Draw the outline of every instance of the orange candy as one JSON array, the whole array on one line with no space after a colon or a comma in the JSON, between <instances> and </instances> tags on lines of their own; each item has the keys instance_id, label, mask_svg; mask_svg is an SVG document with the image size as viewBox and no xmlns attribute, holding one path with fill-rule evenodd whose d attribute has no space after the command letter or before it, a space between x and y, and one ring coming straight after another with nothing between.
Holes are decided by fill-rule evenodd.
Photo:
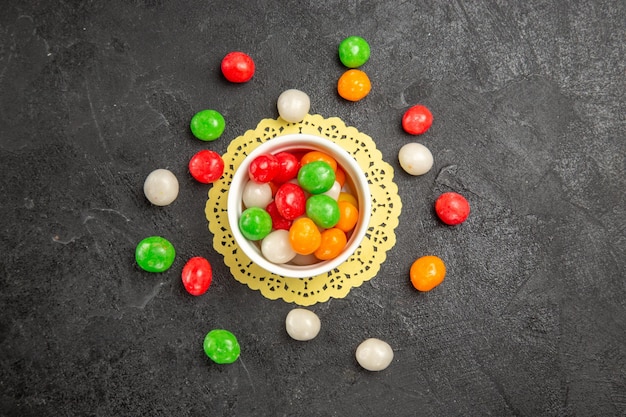
<instances>
[{"instance_id":1,"label":"orange candy","mask_svg":"<svg viewBox=\"0 0 626 417\"><path fill-rule=\"evenodd\" d=\"M444 279L446 272L445 264L438 256L425 256L416 260L412 265L410 269L410 279L413 286L420 291L429 291L440 284Z\"/></svg>"},{"instance_id":2,"label":"orange candy","mask_svg":"<svg viewBox=\"0 0 626 417\"><path fill-rule=\"evenodd\" d=\"M321 242L319 248L313 252L316 257L321 260L328 260L333 259L339 255L346 245L347 241L346 234L341 230L337 228L331 228L321 232Z\"/></svg>"},{"instance_id":3,"label":"orange candy","mask_svg":"<svg viewBox=\"0 0 626 417\"><path fill-rule=\"evenodd\" d=\"M352 230L355 226L358 220L359 213L357 208L351 203L347 201L339 201L338 203L339 211L340 215L339 220L335 227L341 230L346 233Z\"/></svg>"},{"instance_id":4,"label":"orange candy","mask_svg":"<svg viewBox=\"0 0 626 417\"><path fill-rule=\"evenodd\" d=\"M337 89L340 96L345 99L351 101L358 101L364 98L371 91L371 83L366 73L360 70L354 69L350 69L343 74L338 80Z\"/></svg>"},{"instance_id":5,"label":"orange candy","mask_svg":"<svg viewBox=\"0 0 626 417\"><path fill-rule=\"evenodd\" d=\"M356 198L352 195L348 193L344 192L340 192L340 194L337 200L339 202L345 201L350 203L356 207L357 209L358 207L358 202Z\"/></svg>"},{"instance_id":6,"label":"orange candy","mask_svg":"<svg viewBox=\"0 0 626 417\"><path fill-rule=\"evenodd\" d=\"M310 151L303 156L300 162L302 167L303 166L311 162L318 161L323 161L328 163L335 172L337 169L337 164L336 160L329 155L325 153L318 151Z\"/></svg>"},{"instance_id":7,"label":"orange candy","mask_svg":"<svg viewBox=\"0 0 626 417\"><path fill-rule=\"evenodd\" d=\"M293 250L297 253L303 255L308 255L314 253L320 246L322 240L320 231L313 221L310 218L302 217L295 220L289 230L289 240Z\"/></svg>"},{"instance_id":8,"label":"orange candy","mask_svg":"<svg viewBox=\"0 0 626 417\"><path fill-rule=\"evenodd\" d=\"M342 187L344 186L346 178L346 175L342 168L338 166L336 170L335 171L336 180L340 185Z\"/></svg>"}]
</instances>

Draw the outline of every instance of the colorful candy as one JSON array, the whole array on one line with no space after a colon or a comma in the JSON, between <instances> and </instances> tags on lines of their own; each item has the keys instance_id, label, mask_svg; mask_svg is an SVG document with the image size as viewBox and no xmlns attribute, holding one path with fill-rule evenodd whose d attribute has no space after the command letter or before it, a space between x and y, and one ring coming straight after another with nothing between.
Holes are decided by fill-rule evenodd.
<instances>
[{"instance_id":1,"label":"colorful candy","mask_svg":"<svg viewBox=\"0 0 626 417\"><path fill-rule=\"evenodd\" d=\"M338 165L335 159L331 156L326 153L319 151L311 151L306 153L302 157L300 162L302 166L312 162L319 161L323 161L329 164L335 173L337 171Z\"/></svg>"},{"instance_id":2,"label":"colorful candy","mask_svg":"<svg viewBox=\"0 0 626 417\"><path fill-rule=\"evenodd\" d=\"M296 123L302 121L308 113L310 109L310 99L307 94L299 90L294 89L290 89L281 93L277 101L277 107L280 117L287 122Z\"/></svg>"},{"instance_id":3,"label":"colorful candy","mask_svg":"<svg viewBox=\"0 0 626 417\"><path fill-rule=\"evenodd\" d=\"M297 157L293 154L289 152L278 152L275 156L278 161L279 165L279 170L278 174L274 177L273 182L277 184L281 184L286 182L292 179L296 178L298 172L300 168L300 162Z\"/></svg>"},{"instance_id":4,"label":"colorful candy","mask_svg":"<svg viewBox=\"0 0 626 417\"><path fill-rule=\"evenodd\" d=\"M369 94L371 87L371 83L366 73L360 70L352 69L345 72L338 80L337 89L339 95L343 98L350 101L359 101Z\"/></svg>"},{"instance_id":5,"label":"colorful candy","mask_svg":"<svg viewBox=\"0 0 626 417\"><path fill-rule=\"evenodd\" d=\"M325 161L314 161L306 164L303 164L298 173L297 179L301 187L306 191L312 194L321 194L331 189L335 181L335 173L331 166Z\"/></svg>"},{"instance_id":6,"label":"colorful candy","mask_svg":"<svg viewBox=\"0 0 626 417\"><path fill-rule=\"evenodd\" d=\"M345 232L337 228L331 228L324 230L321 234L321 241L319 247L315 250L314 255L321 260L328 260L336 258L343 250L347 243L347 238Z\"/></svg>"},{"instance_id":7,"label":"colorful candy","mask_svg":"<svg viewBox=\"0 0 626 417\"><path fill-rule=\"evenodd\" d=\"M268 204L272 201L272 190L269 183L258 183L254 181L248 181L244 187L242 195L242 200L245 208L254 207L266 208Z\"/></svg>"},{"instance_id":8,"label":"colorful candy","mask_svg":"<svg viewBox=\"0 0 626 417\"><path fill-rule=\"evenodd\" d=\"M319 227L327 229L336 225L340 217L340 213L337 201L327 195L322 194L318 195L314 195L308 198L306 202L306 215Z\"/></svg>"},{"instance_id":9,"label":"colorful candy","mask_svg":"<svg viewBox=\"0 0 626 417\"><path fill-rule=\"evenodd\" d=\"M165 238L158 236L151 236L140 241L136 247L135 254L135 258L138 265L144 270L148 272L163 272L170 268L174 261L176 253L173 245Z\"/></svg>"},{"instance_id":10,"label":"colorful candy","mask_svg":"<svg viewBox=\"0 0 626 417\"><path fill-rule=\"evenodd\" d=\"M235 362L240 355L240 346L234 334L227 330L221 329L213 329L205 337L203 343L203 349L206 355L213 361L218 364L229 364Z\"/></svg>"},{"instance_id":11,"label":"colorful candy","mask_svg":"<svg viewBox=\"0 0 626 417\"><path fill-rule=\"evenodd\" d=\"M239 227L242 234L249 240L255 241L260 240L267 236L272 231L272 223L271 216L264 209L257 207L250 207L243 211L239 220Z\"/></svg>"},{"instance_id":12,"label":"colorful candy","mask_svg":"<svg viewBox=\"0 0 626 417\"><path fill-rule=\"evenodd\" d=\"M262 240L261 249L263 256L269 261L278 264L283 264L292 260L296 255L296 253L291 246L288 230L274 230Z\"/></svg>"},{"instance_id":13,"label":"colorful candy","mask_svg":"<svg viewBox=\"0 0 626 417\"><path fill-rule=\"evenodd\" d=\"M392 348L388 343L376 338L369 338L362 342L358 347L355 355L358 363L365 369L371 371L381 371L387 368L392 362L394 355Z\"/></svg>"},{"instance_id":14,"label":"colorful candy","mask_svg":"<svg viewBox=\"0 0 626 417\"><path fill-rule=\"evenodd\" d=\"M177 178L172 172L166 169L156 169L149 174L145 180L143 188L146 198L153 204L159 206L165 206L170 204L177 198L179 191L179 184Z\"/></svg>"},{"instance_id":15,"label":"colorful candy","mask_svg":"<svg viewBox=\"0 0 626 417\"><path fill-rule=\"evenodd\" d=\"M338 50L339 58L343 65L349 68L358 68L367 62L370 56L370 47L366 40L358 36L351 36L344 39L339 45Z\"/></svg>"},{"instance_id":16,"label":"colorful candy","mask_svg":"<svg viewBox=\"0 0 626 417\"><path fill-rule=\"evenodd\" d=\"M422 105L415 105L407 110L404 114L402 120L402 126L405 131L406 132L412 135L419 135L425 133L431 126L434 118L428 108Z\"/></svg>"},{"instance_id":17,"label":"colorful candy","mask_svg":"<svg viewBox=\"0 0 626 417\"><path fill-rule=\"evenodd\" d=\"M317 336L321 328L321 323L319 317L313 312L309 310L300 308L293 309L287 314L285 322L286 330L290 337L299 341L307 341L311 340Z\"/></svg>"},{"instance_id":18,"label":"colorful candy","mask_svg":"<svg viewBox=\"0 0 626 417\"><path fill-rule=\"evenodd\" d=\"M304 191L299 185L289 182L280 186L276 193L274 199L277 209L281 216L288 220L292 220L304 214L306 210L306 197Z\"/></svg>"},{"instance_id":19,"label":"colorful candy","mask_svg":"<svg viewBox=\"0 0 626 417\"><path fill-rule=\"evenodd\" d=\"M222 115L218 111L208 109L207 110L203 110L195 114L192 118L190 124L190 128L194 136L199 139L205 141L211 141L215 140L221 136L225 129L225 121Z\"/></svg>"},{"instance_id":20,"label":"colorful candy","mask_svg":"<svg viewBox=\"0 0 626 417\"><path fill-rule=\"evenodd\" d=\"M436 256L424 256L414 261L410 269L410 279L412 284L417 290L425 292L431 290L443 282L446 273L446 269L443 260Z\"/></svg>"},{"instance_id":21,"label":"colorful candy","mask_svg":"<svg viewBox=\"0 0 626 417\"><path fill-rule=\"evenodd\" d=\"M279 172L280 170L280 165L278 159L274 155L268 154L262 154L253 159L249 166L248 170L250 179L260 183L264 183L272 181Z\"/></svg>"},{"instance_id":22,"label":"colorful candy","mask_svg":"<svg viewBox=\"0 0 626 417\"><path fill-rule=\"evenodd\" d=\"M229 81L235 83L244 83L250 80L253 76L255 72L255 64L252 58L243 52L236 51L228 53L222 60L221 65L221 70L225 78Z\"/></svg>"},{"instance_id":23,"label":"colorful candy","mask_svg":"<svg viewBox=\"0 0 626 417\"><path fill-rule=\"evenodd\" d=\"M358 221L359 213L357 208L351 202L347 201L338 201L339 219L335 227L347 233L354 229L355 226Z\"/></svg>"},{"instance_id":24,"label":"colorful candy","mask_svg":"<svg viewBox=\"0 0 626 417\"><path fill-rule=\"evenodd\" d=\"M399 162L401 166L408 174L416 176L425 174L433 167L433 157L431 152L424 145L417 143L408 143L401 147L398 156Z\"/></svg>"},{"instance_id":25,"label":"colorful candy","mask_svg":"<svg viewBox=\"0 0 626 417\"><path fill-rule=\"evenodd\" d=\"M224 162L221 156L217 152L209 150L201 150L194 155L190 160L188 165L189 171L193 178L202 183L207 184L212 183L220 179L224 171Z\"/></svg>"},{"instance_id":26,"label":"colorful candy","mask_svg":"<svg viewBox=\"0 0 626 417\"><path fill-rule=\"evenodd\" d=\"M321 234L318 228L312 220L306 217L301 217L294 221L289 231L289 237L291 245L295 252L302 255L306 255L314 253L319 247L321 243Z\"/></svg>"},{"instance_id":27,"label":"colorful candy","mask_svg":"<svg viewBox=\"0 0 626 417\"><path fill-rule=\"evenodd\" d=\"M212 281L212 267L208 260L202 257L191 257L183 268L181 276L184 287L189 294L196 296L204 294L210 286Z\"/></svg>"},{"instance_id":28,"label":"colorful candy","mask_svg":"<svg viewBox=\"0 0 626 417\"><path fill-rule=\"evenodd\" d=\"M470 211L470 206L468 201L460 194L453 192L448 192L440 195L435 203L435 210L437 215L441 220L443 222L448 225L457 225L465 221L469 215Z\"/></svg>"},{"instance_id":29,"label":"colorful candy","mask_svg":"<svg viewBox=\"0 0 626 417\"><path fill-rule=\"evenodd\" d=\"M279 212L275 201L271 201L265 208L268 213L271 216L273 229L278 230L289 230L292 224L292 220L285 219Z\"/></svg>"}]
</instances>

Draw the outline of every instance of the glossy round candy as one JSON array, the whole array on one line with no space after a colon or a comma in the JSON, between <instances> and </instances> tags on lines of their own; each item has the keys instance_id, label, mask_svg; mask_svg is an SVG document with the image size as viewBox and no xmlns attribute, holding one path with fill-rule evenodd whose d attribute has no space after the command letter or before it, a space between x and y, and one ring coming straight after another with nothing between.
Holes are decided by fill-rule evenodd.
<instances>
[{"instance_id":1,"label":"glossy round candy","mask_svg":"<svg viewBox=\"0 0 626 417\"><path fill-rule=\"evenodd\" d=\"M394 355L392 348L388 343L376 338L369 338L362 342L358 347L356 351L356 358L359 364L365 369L371 371L381 371L387 368L392 362Z\"/></svg>"},{"instance_id":2,"label":"glossy round candy","mask_svg":"<svg viewBox=\"0 0 626 417\"><path fill-rule=\"evenodd\" d=\"M324 230L321 234L321 241L320 245L314 254L319 260L328 260L336 258L343 250L347 243L347 238L345 233L341 230L337 228L331 228Z\"/></svg>"},{"instance_id":3,"label":"glossy round candy","mask_svg":"<svg viewBox=\"0 0 626 417\"><path fill-rule=\"evenodd\" d=\"M299 185L306 191L312 194L321 194L331 189L335 181L335 173L331 166L326 161L314 161L302 166L299 171L297 176Z\"/></svg>"},{"instance_id":4,"label":"glossy round candy","mask_svg":"<svg viewBox=\"0 0 626 417\"><path fill-rule=\"evenodd\" d=\"M151 236L140 241L136 247L135 254L135 258L138 265L144 270L148 272L163 272L170 268L174 261L176 253L172 244L164 238L159 236Z\"/></svg>"},{"instance_id":5,"label":"glossy round candy","mask_svg":"<svg viewBox=\"0 0 626 417\"><path fill-rule=\"evenodd\" d=\"M312 220L306 217L301 217L294 221L289 231L289 236L291 245L295 252L302 255L306 255L314 253L319 247L321 243L321 234L318 228Z\"/></svg>"},{"instance_id":6,"label":"glossy round candy","mask_svg":"<svg viewBox=\"0 0 626 417\"><path fill-rule=\"evenodd\" d=\"M417 143L408 143L401 147L398 156L399 162L401 166L408 174L416 176L425 174L433 167L433 157L428 148L421 144Z\"/></svg>"},{"instance_id":7,"label":"glossy round candy","mask_svg":"<svg viewBox=\"0 0 626 417\"><path fill-rule=\"evenodd\" d=\"M257 207L250 207L243 211L239 220L239 227L242 234L249 240L255 241L260 240L267 236L272 231L272 223L271 216L264 209Z\"/></svg>"},{"instance_id":8,"label":"glossy round candy","mask_svg":"<svg viewBox=\"0 0 626 417\"><path fill-rule=\"evenodd\" d=\"M321 323L319 317L313 312L309 310L300 308L295 308L288 313L285 320L286 330L290 337L299 341L307 341L311 340L317 336L321 328Z\"/></svg>"},{"instance_id":9,"label":"glossy round candy","mask_svg":"<svg viewBox=\"0 0 626 417\"><path fill-rule=\"evenodd\" d=\"M469 215L470 211L470 206L468 201L460 194L453 192L447 192L439 196L435 204L435 210L441 221L448 225L457 225L465 221Z\"/></svg>"},{"instance_id":10,"label":"glossy round candy","mask_svg":"<svg viewBox=\"0 0 626 417\"><path fill-rule=\"evenodd\" d=\"M265 208L270 215L272 219L272 225L273 229L278 230L289 230L292 224L292 220L285 219L279 212L275 201L271 201Z\"/></svg>"},{"instance_id":11,"label":"glossy round candy","mask_svg":"<svg viewBox=\"0 0 626 417\"><path fill-rule=\"evenodd\" d=\"M252 58L243 52L236 51L228 53L222 60L221 65L221 70L225 78L229 81L235 83L243 83L249 81L253 76L255 72L255 64Z\"/></svg>"},{"instance_id":12,"label":"glossy round candy","mask_svg":"<svg viewBox=\"0 0 626 417\"><path fill-rule=\"evenodd\" d=\"M225 129L226 124L222 115L218 111L207 109L209 110L203 110L195 114L192 118L190 124L191 131L196 138L205 141L211 141L215 140L221 136Z\"/></svg>"},{"instance_id":13,"label":"glossy round candy","mask_svg":"<svg viewBox=\"0 0 626 417\"><path fill-rule=\"evenodd\" d=\"M203 348L206 355L213 361L218 364L229 364L235 362L240 355L240 346L234 334L226 330L220 329L214 329L207 334L203 342Z\"/></svg>"},{"instance_id":14,"label":"glossy round candy","mask_svg":"<svg viewBox=\"0 0 626 417\"><path fill-rule=\"evenodd\" d=\"M343 98L350 101L359 101L368 95L371 89L371 83L366 73L356 69L352 69L347 71L339 78L337 86L338 94Z\"/></svg>"},{"instance_id":15,"label":"glossy round candy","mask_svg":"<svg viewBox=\"0 0 626 417\"><path fill-rule=\"evenodd\" d=\"M290 261L295 257L296 253L291 246L289 238L289 232L286 230L275 230L263 239L261 246L261 250L264 257L269 261L276 264L283 264Z\"/></svg>"},{"instance_id":16,"label":"glossy round candy","mask_svg":"<svg viewBox=\"0 0 626 417\"><path fill-rule=\"evenodd\" d=\"M326 153L319 151L310 151L303 155L300 162L302 166L315 161L323 161L328 163L335 172L337 171L338 165L335 159L331 156Z\"/></svg>"},{"instance_id":17,"label":"glossy round candy","mask_svg":"<svg viewBox=\"0 0 626 417\"><path fill-rule=\"evenodd\" d=\"M280 166L278 159L273 154L263 154L258 156L250 163L248 171L250 179L257 182L262 183L270 182L279 174Z\"/></svg>"},{"instance_id":18,"label":"glossy round candy","mask_svg":"<svg viewBox=\"0 0 626 417\"><path fill-rule=\"evenodd\" d=\"M423 256L415 261L410 268L410 279L413 286L420 291L429 291L439 285L444 279L446 272L445 264L438 256Z\"/></svg>"},{"instance_id":19,"label":"glossy round candy","mask_svg":"<svg viewBox=\"0 0 626 417\"><path fill-rule=\"evenodd\" d=\"M159 206L165 206L170 204L177 198L179 191L179 184L177 178L171 171L164 169L156 169L149 174L145 180L143 189L146 197L152 204Z\"/></svg>"},{"instance_id":20,"label":"glossy round candy","mask_svg":"<svg viewBox=\"0 0 626 417\"><path fill-rule=\"evenodd\" d=\"M310 99L307 94L299 90L294 89L290 89L282 92L277 101L277 107L280 117L287 122L296 123L302 121L308 113L310 109Z\"/></svg>"},{"instance_id":21,"label":"glossy round candy","mask_svg":"<svg viewBox=\"0 0 626 417\"><path fill-rule=\"evenodd\" d=\"M277 184L281 184L286 182L292 179L296 178L298 172L300 167L300 163L297 157L293 154L289 152L278 152L275 156L278 161L279 165L279 169L278 174L274 177L273 182Z\"/></svg>"},{"instance_id":22,"label":"glossy round candy","mask_svg":"<svg viewBox=\"0 0 626 417\"><path fill-rule=\"evenodd\" d=\"M338 199L341 192L341 184L337 181L335 181L332 187L327 191L323 193L322 194L322 195L326 195L330 197L336 201Z\"/></svg>"},{"instance_id":23,"label":"glossy round candy","mask_svg":"<svg viewBox=\"0 0 626 417\"><path fill-rule=\"evenodd\" d=\"M344 170L343 170L339 165L335 171L336 179L336 180L340 185L340 187L343 187L345 183L346 179L346 175Z\"/></svg>"},{"instance_id":24,"label":"glossy round candy","mask_svg":"<svg viewBox=\"0 0 626 417\"><path fill-rule=\"evenodd\" d=\"M255 207L266 208L268 204L272 201L272 190L269 183L258 183L254 181L248 181L244 187L242 198L243 203L246 208Z\"/></svg>"},{"instance_id":25,"label":"glossy round candy","mask_svg":"<svg viewBox=\"0 0 626 417\"><path fill-rule=\"evenodd\" d=\"M337 228L347 233L354 229L359 217L359 212L357 208L350 202L346 201L338 201L339 216L339 220L335 226Z\"/></svg>"},{"instance_id":26,"label":"glossy round candy","mask_svg":"<svg viewBox=\"0 0 626 417\"><path fill-rule=\"evenodd\" d=\"M339 196L337 201L339 202L344 201L351 203L353 205L358 208L358 202L356 198L351 194L346 192L341 192Z\"/></svg>"},{"instance_id":27,"label":"glossy round candy","mask_svg":"<svg viewBox=\"0 0 626 417\"><path fill-rule=\"evenodd\" d=\"M356 68L361 66L367 62L370 56L370 47L366 40L358 36L351 36L344 39L340 44L338 48L339 58L343 65L349 68Z\"/></svg>"},{"instance_id":28,"label":"glossy round candy","mask_svg":"<svg viewBox=\"0 0 626 417\"><path fill-rule=\"evenodd\" d=\"M212 183L220 179L224 171L224 162L221 156L216 152L209 150L201 150L194 155L190 160L188 165L189 171L193 178L202 183L207 184Z\"/></svg>"},{"instance_id":29,"label":"glossy round candy","mask_svg":"<svg viewBox=\"0 0 626 417\"><path fill-rule=\"evenodd\" d=\"M340 217L339 207L337 201L327 195L322 194L318 195L314 195L308 198L306 202L306 215L318 226L327 229L336 225Z\"/></svg>"},{"instance_id":30,"label":"glossy round candy","mask_svg":"<svg viewBox=\"0 0 626 417\"><path fill-rule=\"evenodd\" d=\"M407 110L403 116L402 121L402 128L408 133L412 135L417 135L425 133L431 126L434 118L428 108L422 105L415 105Z\"/></svg>"},{"instance_id":31,"label":"glossy round candy","mask_svg":"<svg viewBox=\"0 0 626 417\"><path fill-rule=\"evenodd\" d=\"M279 187L274 198L278 211L282 217L288 220L292 220L304 214L306 209L306 197L304 192L300 186L291 182L287 182Z\"/></svg>"},{"instance_id":32,"label":"glossy round candy","mask_svg":"<svg viewBox=\"0 0 626 417\"><path fill-rule=\"evenodd\" d=\"M193 257L187 261L187 262L183 268L181 276L184 287L189 294L196 296L204 294L210 286L212 281L212 267L208 260L202 257Z\"/></svg>"}]
</instances>

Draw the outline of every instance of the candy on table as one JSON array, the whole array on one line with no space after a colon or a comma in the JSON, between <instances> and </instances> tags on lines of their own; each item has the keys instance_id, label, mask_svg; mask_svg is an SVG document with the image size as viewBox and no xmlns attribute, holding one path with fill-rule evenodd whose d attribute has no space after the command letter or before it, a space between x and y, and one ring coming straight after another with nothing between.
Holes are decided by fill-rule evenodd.
<instances>
[{"instance_id":1,"label":"candy on table","mask_svg":"<svg viewBox=\"0 0 626 417\"><path fill-rule=\"evenodd\" d=\"M187 262L183 268L181 276L184 287L189 294L196 296L204 294L210 287L212 280L212 267L208 260L202 257L192 257Z\"/></svg>"},{"instance_id":2,"label":"candy on table","mask_svg":"<svg viewBox=\"0 0 626 417\"><path fill-rule=\"evenodd\" d=\"M203 343L203 348L206 355L213 361L218 364L229 364L235 362L240 355L240 346L234 334L227 330L221 329L213 329L205 337Z\"/></svg>"},{"instance_id":3,"label":"candy on table","mask_svg":"<svg viewBox=\"0 0 626 417\"><path fill-rule=\"evenodd\" d=\"M321 232L321 242L319 247L315 250L314 255L321 260L328 260L336 258L343 250L347 243L346 233L338 228L329 228Z\"/></svg>"},{"instance_id":4,"label":"candy on table","mask_svg":"<svg viewBox=\"0 0 626 417\"><path fill-rule=\"evenodd\" d=\"M287 182L280 186L276 193L274 200L276 204L277 209L281 216L288 220L293 220L305 213L306 207L306 197L302 188L298 185L291 182Z\"/></svg>"},{"instance_id":5,"label":"candy on table","mask_svg":"<svg viewBox=\"0 0 626 417\"><path fill-rule=\"evenodd\" d=\"M435 210L441 221L448 225L457 225L465 221L469 215L470 211L470 206L468 201L460 194L453 192L448 192L440 195L435 203Z\"/></svg>"},{"instance_id":6,"label":"candy on table","mask_svg":"<svg viewBox=\"0 0 626 417\"><path fill-rule=\"evenodd\" d=\"M190 127L192 133L195 137L203 141L211 141L215 140L221 136L225 129L226 124L224 118L218 111L207 109L198 112L191 118Z\"/></svg>"},{"instance_id":7,"label":"candy on table","mask_svg":"<svg viewBox=\"0 0 626 417\"><path fill-rule=\"evenodd\" d=\"M371 371L381 371L387 368L392 362L394 355L392 348L388 343L376 338L369 338L362 342L358 347L356 351L356 358L359 364L365 369Z\"/></svg>"},{"instance_id":8,"label":"candy on table","mask_svg":"<svg viewBox=\"0 0 626 417\"><path fill-rule=\"evenodd\" d=\"M337 201L333 199L333 198L323 194L313 195L306 200L306 213L307 217L314 221L315 224L320 227L326 229L330 228L336 225L340 217L339 207Z\"/></svg>"},{"instance_id":9,"label":"candy on table","mask_svg":"<svg viewBox=\"0 0 626 417\"><path fill-rule=\"evenodd\" d=\"M253 76L255 72L255 64L252 58L248 54L238 51L228 53L222 60L221 65L221 70L225 78L229 81L235 83L244 83L250 80Z\"/></svg>"},{"instance_id":10,"label":"candy on table","mask_svg":"<svg viewBox=\"0 0 626 417\"><path fill-rule=\"evenodd\" d=\"M221 156L217 152L210 150L201 150L194 155L190 160L188 165L189 171L193 178L202 183L207 184L212 183L220 179L224 171L224 162Z\"/></svg>"},{"instance_id":11,"label":"candy on table","mask_svg":"<svg viewBox=\"0 0 626 417\"><path fill-rule=\"evenodd\" d=\"M306 217L300 217L294 221L289 231L289 237L291 245L295 252L302 255L306 255L314 253L319 247L321 243L321 234L318 228L312 220Z\"/></svg>"},{"instance_id":12,"label":"candy on table","mask_svg":"<svg viewBox=\"0 0 626 417\"><path fill-rule=\"evenodd\" d=\"M357 208L351 202L347 201L338 201L339 219L335 227L347 233L353 230L358 220L359 213Z\"/></svg>"},{"instance_id":13,"label":"candy on table","mask_svg":"<svg viewBox=\"0 0 626 417\"><path fill-rule=\"evenodd\" d=\"M369 94L371 87L371 83L366 73L360 70L354 69L350 69L343 74L338 80L337 89L339 95L343 98L350 101L359 101Z\"/></svg>"},{"instance_id":14,"label":"candy on table","mask_svg":"<svg viewBox=\"0 0 626 417\"><path fill-rule=\"evenodd\" d=\"M143 188L146 198L153 204L159 206L165 206L170 204L177 198L179 191L179 184L175 175L170 171L166 169L157 169L153 171L146 177Z\"/></svg>"},{"instance_id":15,"label":"candy on table","mask_svg":"<svg viewBox=\"0 0 626 417\"><path fill-rule=\"evenodd\" d=\"M331 189L335 181L335 173L331 166L325 161L315 161L302 165L297 175L298 182L304 190L312 194L321 194Z\"/></svg>"},{"instance_id":16,"label":"candy on table","mask_svg":"<svg viewBox=\"0 0 626 417\"><path fill-rule=\"evenodd\" d=\"M254 181L248 181L244 187L242 195L242 200L245 208L254 207L266 208L268 204L272 201L272 190L269 183L258 183Z\"/></svg>"},{"instance_id":17,"label":"candy on table","mask_svg":"<svg viewBox=\"0 0 626 417\"><path fill-rule=\"evenodd\" d=\"M317 336L321 328L321 323L319 317L313 312L309 310L301 308L292 309L287 315L285 322L286 330L290 337L298 341L307 341L311 340Z\"/></svg>"},{"instance_id":18,"label":"candy on table","mask_svg":"<svg viewBox=\"0 0 626 417\"><path fill-rule=\"evenodd\" d=\"M445 264L442 259L436 256L429 255L418 258L412 265L410 269L410 279L413 286L418 290L424 292L431 290L440 284L444 280L446 272Z\"/></svg>"},{"instance_id":19,"label":"candy on table","mask_svg":"<svg viewBox=\"0 0 626 417\"><path fill-rule=\"evenodd\" d=\"M349 68L356 68L361 66L367 62L370 56L370 47L366 40L358 36L351 36L344 39L339 45L338 50L339 58L343 65Z\"/></svg>"},{"instance_id":20,"label":"candy on table","mask_svg":"<svg viewBox=\"0 0 626 417\"><path fill-rule=\"evenodd\" d=\"M280 214L276 205L276 201L271 201L265 208L272 220L272 225L273 229L278 230L286 230L288 231L291 226L293 221L285 218Z\"/></svg>"},{"instance_id":21,"label":"candy on table","mask_svg":"<svg viewBox=\"0 0 626 417\"><path fill-rule=\"evenodd\" d=\"M298 158L292 153L288 152L278 152L275 156L278 161L279 165L279 170L278 174L274 177L273 182L276 184L281 184L290 180L296 178L298 172L300 167L300 162Z\"/></svg>"},{"instance_id":22,"label":"candy on table","mask_svg":"<svg viewBox=\"0 0 626 417\"><path fill-rule=\"evenodd\" d=\"M406 133L413 135L419 135L424 133L431 127L433 120L433 116L427 107L418 104L408 109L404 114L402 120L402 126Z\"/></svg>"},{"instance_id":23,"label":"candy on table","mask_svg":"<svg viewBox=\"0 0 626 417\"><path fill-rule=\"evenodd\" d=\"M148 272L163 272L170 268L174 261L176 253L173 245L165 238L158 236L150 236L140 241L136 247L135 254L135 258L138 265L144 270Z\"/></svg>"},{"instance_id":24,"label":"candy on table","mask_svg":"<svg viewBox=\"0 0 626 417\"><path fill-rule=\"evenodd\" d=\"M421 144L417 143L408 143L401 147L398 156L399 162L401 166L408 174L416 176L422 175L428 172L433 167L433 157L428 148Z\"/></svg>"},{"instance_id":25,"label":"candy on table","mask_svg":"<svg viewBox=\"0 0 626 417\"><path fill-rule=\"evenodd\" d=\"M292 260L296 255L296 253L291 246L289 235L289 231L280 229L278 230L274 230L263 239L261 245L261 251L264 257L269 261L276 264L283 264Z\"/></svg>"},{"instance_id":26,"label":"candy on table","mask_svg":"<svg viewBox=\"0 0 626 417\"><path fill-rule=\"evenodd\" d=\"M251 207L244 210L239 220L239 229L246 239L253 241L261 240L271 232L272 228L272 222L271 217L267 211L258 207Z\"/></svg>"},{"instance_id":27,"label":"candy on table","mask_svg":"<svg viewBox=\"0 0 626 417\"><path fill-rule=\"evenodd\" d=\"M296 123L302 121L308 113L310 109L310 97L305 93L296 89L290 89L281 93L277 101L277 107L280 117L287 122Z\"/></svg>"},{"instance_id":28,"label":"candy on table","mask_svg":"<svg viewBox=\"0 0 626 417\"><path fill-rule=\"evenodd\" d=\"M280 169L280 164L278 159L273 154L262 154L252 160L248 168L249 178L254 181L261 183L271 182L279 173Z\"/></svg>"}]
</instances>

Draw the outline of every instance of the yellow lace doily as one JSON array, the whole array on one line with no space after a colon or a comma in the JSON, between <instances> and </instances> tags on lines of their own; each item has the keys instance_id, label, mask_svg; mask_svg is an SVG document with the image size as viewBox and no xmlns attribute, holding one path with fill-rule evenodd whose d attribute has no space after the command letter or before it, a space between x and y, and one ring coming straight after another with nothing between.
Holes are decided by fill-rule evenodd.
<instances>
[{"instance_id":1,"label":"yellow lace doily","mask_svg":"<svg viewBox=\"0 0 626 417\"><path fill-rule=\"evenodd\" d=\"M233 140L223 156L225 170L221 179L213 184L209 192L205 210L215 249L224 256L224 262L229 267L234 278L270 299L280 299L303 306L324 302L331 298L343 298L354 288L373 278L386 258L386 253L396 242L395 231L402 206L396 185L393 181L393 168L384 161L373 140L353 127L349 127L339 118L324 118L319 115L308 115L303 121L298 123L288 123L280 119L263 119L256 128ZM227 216L228 190L235 171L249 153L262 143L275 137L294 133L306 133L328 138L341 146L355 158L368 180L372 198L372 213L368 230L359 248L347 261L328 273L309 278L286 278L270 273L252 262L237 246L231 232Z\"/></svg>"}]
</instances>

